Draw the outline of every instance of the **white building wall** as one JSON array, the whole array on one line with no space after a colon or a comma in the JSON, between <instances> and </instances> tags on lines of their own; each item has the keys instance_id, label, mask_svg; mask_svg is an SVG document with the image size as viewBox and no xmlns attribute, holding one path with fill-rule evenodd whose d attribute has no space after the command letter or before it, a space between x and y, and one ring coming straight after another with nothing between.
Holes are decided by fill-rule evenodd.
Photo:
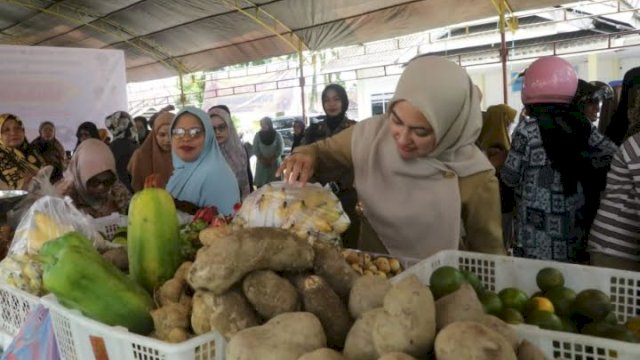
<instances>
[{"instance_id":1,"label":"white building wall","mask_svg":"<svg viewBox=\"0 0 640 360\"><path fill-rule=\"evenodd\" d=\"M619 53L602 53L596 54L596 65L592 68L597 69L596 79L607 83L614 80L621 80L626 72L632 68L640 66L640 48L633 51L627 51ZM473 67L467 69L472 80L480 89L483 94L482 106L484 110L489 106L503 103L502 72L500 64L485 66ZM400 76L359 80L358 82L359 119L365 119L371 115L371 96L378 93L393 92ZM532 61L526 62L516 62L508 64L508 104L519 111L522 110L521 93L512 89L513 74L522 72ZM574 65L579 77L586 80L592 80L589 75L589 54L574 56L565 58Z\"/></svg>"}]
</instances>

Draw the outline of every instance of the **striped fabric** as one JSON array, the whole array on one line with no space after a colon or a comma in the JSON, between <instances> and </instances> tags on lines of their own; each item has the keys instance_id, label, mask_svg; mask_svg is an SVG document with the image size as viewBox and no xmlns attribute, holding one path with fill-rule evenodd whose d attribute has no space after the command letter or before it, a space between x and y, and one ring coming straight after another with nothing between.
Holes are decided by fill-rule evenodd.
<instances>
[{"instance_id":1,"label":"striped fabric","mask_svg":"<svg viewBox=\"0 0 640 360\"><path fill-rule=\"evenodd\" d=\"M640 133L628 139L620 148L613 159L607 179L607 186L596 217L591 229L589 241L590 251L640 262Z\"/></svg>"}]
</instances>

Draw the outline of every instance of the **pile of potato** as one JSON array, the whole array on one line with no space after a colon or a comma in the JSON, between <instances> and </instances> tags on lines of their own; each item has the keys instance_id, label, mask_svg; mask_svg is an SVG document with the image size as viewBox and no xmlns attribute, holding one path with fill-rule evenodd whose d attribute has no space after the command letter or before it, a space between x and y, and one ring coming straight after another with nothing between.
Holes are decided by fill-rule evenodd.
<instances>
[{"instance_id":1,"label":"pile of potato","mask_svg":"<svg viewBox=\"0 0 640 360\"><path fill-rule=\"evenodd\" d=\"M527 342L520 342L509 326L498 319L484 314L475 292L466 285L456 292L435 302L431 290L411 274L393 284L385 277L358 274L345 260L339 248L318 242L311 244L282 229L266 228L251 228L230 231L209 230L200 236L204 245L189 268L181 267L180 272L187 271L184 280L174 278L170 306L161 316L154 316L157 336L193 331L196 335L216 330L228 339L226 359L231 360L345 360L400 360L421 359L434 355L440 360L464 359L489 360L545 360L540 351ZM182 305L188 302L184 286L194 291L187 316ZM166 299L169 287L166 283L159 295ZM181 294L177 294L178 285L182 285Z\"/></svg>"},{"instance_id":2,"label":"pile of potato","mask_svg":"<svg viewBox=\"0 0 640 360\"><path fill-rule=\"evenodd\" d=\"M372 256L371 254L351 249L342 249L342 255L347 263L351 266L354 271L361 275L374 275L386 278L390 278L398 274L404 270L399 260L393 257L387 256Z\"/></svg>"}]
</instances>

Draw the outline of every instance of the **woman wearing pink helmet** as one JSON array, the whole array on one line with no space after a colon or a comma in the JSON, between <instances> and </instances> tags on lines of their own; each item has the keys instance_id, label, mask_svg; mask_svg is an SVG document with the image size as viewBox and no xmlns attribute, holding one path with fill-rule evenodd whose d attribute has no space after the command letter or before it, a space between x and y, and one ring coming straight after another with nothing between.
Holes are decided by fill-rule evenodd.
<instances>
[{"instance_id":1,"label":"woman wearing pink helmet","mask_svg":"<svg viewBox=\"0 0 640 360\"><path fill-rule=\"evenodd\" d=\"M522 99L527 115L514 130L511 149L500 177L506 184L515 188L517 205L515 225L517 254L525 257L559 261L586 262L586 237L589 224L585 223L583 215L585 201L584 188L593 188L592 179L606 173L612 157L616 150L615 145L600 134L597 130L572 102L578 86L577 74L570 63L558 57L543 57L532 63L526 71L522 95Z\"/></svg>"}]
</instances>

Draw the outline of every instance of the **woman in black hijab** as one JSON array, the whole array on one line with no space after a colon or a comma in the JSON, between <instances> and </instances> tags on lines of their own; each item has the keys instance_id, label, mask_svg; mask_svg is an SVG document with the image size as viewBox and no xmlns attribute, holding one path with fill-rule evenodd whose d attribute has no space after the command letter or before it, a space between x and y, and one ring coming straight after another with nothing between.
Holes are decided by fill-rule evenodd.
<instances>
[{"instance_id":1,"label":"woman in black hijab","mask_svg":"<svg viewBox=\"0 0 640 360\"><path fill-rule=\"evenodd\" d=\"M635 103L640 95L640 67L636 67L628 71L625 75L623 81L620 101L611 121L610 125L606 129L605 134L615 143L619 146L629 137L638 132L638 124L640 124L639 114L634 114L633 108ZM630 115L630 110L632 110Z\"/></svg>"},{"instance_id":2,"label":"woman in black hijab","mask_svg":"<svg viewBox=\"0 0 640 360\"><path fill-rule=\"evenodd\" d=\"M349 106L349 101L346 90L341 85L335 84L330 84L322 91L322 104L326 115L325 120L319 123L310 125L305 134L302 144L307 145L330 137L355 124L356 122L347 118L346 113ZM356 212L356 206L358 201L357 194L353 186L353 172L345 172L341 169L336 169L335 173L323 173L322 176L316 175L312 180L320 183L324 185L328 183L334 192L340 200L343 208L351 220L351 224L347 231L342 235L342 240L345 247L353 248L357 247L357 242L359 235L359 230L360 224L359 217ZM339 179L337 182L332 179Z\"/></svg>"}]
</instances>

